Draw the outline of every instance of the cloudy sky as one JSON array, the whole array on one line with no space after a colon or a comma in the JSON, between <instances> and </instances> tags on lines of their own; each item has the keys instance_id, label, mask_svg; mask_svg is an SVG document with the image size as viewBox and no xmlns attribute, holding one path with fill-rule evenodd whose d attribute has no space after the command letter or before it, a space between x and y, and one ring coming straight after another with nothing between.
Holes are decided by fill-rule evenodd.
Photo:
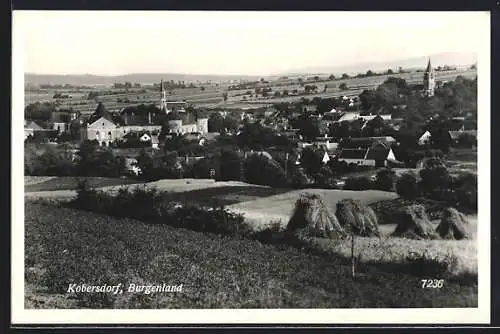
<instances>
[{"instance_id":1,"label":"cloudy sky","mask_svg":"<svg viewBox=\"0 0 500 334\"><path fill-rule=\"evenodd\" d=\"M142 12L135 11L107 12L85 11L15 11L13 15L13 42L22 41L25 72L44 74L87 74L110 75L133 73L160 73L225 74L266 75L315 66L339 66L368 61L373 62L410 58L445 52L475 52L484 44L484 29L489 23L489 14L485 12L281 12L165 12L156 11Z\"/></svg>"}]
</instances>

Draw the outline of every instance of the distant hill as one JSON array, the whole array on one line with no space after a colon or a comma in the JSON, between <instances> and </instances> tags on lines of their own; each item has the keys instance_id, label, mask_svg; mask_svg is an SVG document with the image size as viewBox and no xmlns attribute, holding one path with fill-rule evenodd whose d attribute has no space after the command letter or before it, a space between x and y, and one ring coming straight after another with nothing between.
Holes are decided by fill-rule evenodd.
<instances>
[{"instance_id":1,"label":"distant hill","mask_svg":"<svg viewBox=\"0 0 500 334\"><path fill-rule=\"evenodd\" d=\"M258 80L261 78L256 76L234 75L199 75L191 74L159 73L155 74L151 73L138 73L113 76L92 75L88 74L76 75L59 75L43 74L25 73L25 84L32 84L36 85L45 84L62 85L66 84L75 85L111 85L114 83L121 83L126 82L146 84L159 83L162 79L167 81L172 80L177 81L194 82L198 81L203 82L211 81L218 82L243 79L244 80Z\"/></svg>"},{"instance_id":2,"label":"distant hill","mask_svg":"<svg viewBox=\"0 0 500 334\"><path fill-rule=\"evenodd\" d=\"M191 82L199 81L204 82L210 81L215 82L219 82L235 80L247 80L252 81L261 79L259 76L239 75L208 75L165 73L136 73L113 76L108 76L84 74L60 75L25 73L25 84L32 84L36 85L45 84L62 85L66 84L75 85L111 85L118 82L121 83L126 82L146 84L159 83L161 79L168 80ZM406 69L424 69L430 56L433 67L448 65L460 67L463 66L469 66L477 62L477 53L452 53L450 52L412 58L379 62L361 62L348 65L338 66L322 66L291 70L285 73L280 73L265 77L271 78L282 76L292 76L308 74L332 74L339 75L343 73L353 74L364 73L369 70L376 71L385 71L390 68L396 71L400 66Z\"/></svg>"},{"instance_id":3,"label":"distant hill","mask_svg":"<svg viewBox=\"0 0 500 334\"><path fill-rule=\"evenodd\" d=\"M442 53L425 56L403 59L378 62L362 62L339 66L324 66L312 67L301 69L292 70L286 73L277 74L277 76L289 76L309 74L330 74L339 75L343 73L353 74L362 73L366 73L366 71L371 70L376 72L391 69L395 71L400 67L407 69L422 69L426 67L429 57L431 61L433 67L448 65L460 67L465 66L469 66L477 62L477 54L470 52L462 52L458 53L452 52Z\"/></svg>"}]
</instances>

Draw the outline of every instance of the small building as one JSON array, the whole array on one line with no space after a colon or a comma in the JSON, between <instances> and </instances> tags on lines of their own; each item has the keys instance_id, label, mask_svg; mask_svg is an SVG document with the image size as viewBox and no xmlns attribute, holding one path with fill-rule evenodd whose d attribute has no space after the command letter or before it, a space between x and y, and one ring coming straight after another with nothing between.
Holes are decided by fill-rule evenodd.
<instances>
[{"instance_id":1,"label":"small building","mask_svg":"<svg viewBox=\"0 0 500 334\"><path fill-rule=\"evenodd\" d=\"M389 161L396 161L396 159L392 149L388 148L380 147L373 147L375 148L363 149L342 149L338 157L338 161L345 162L348 164L354 164L362 166L385 167Z\"/></svg>"},{"instance_id":2,"label":"small building","mask_svg":"<svg viewBox=\"0 0 500 334\"><path fill-rule=\"evenodd\" d=\"M418 145L423 146L429 144L431 139L431 134L430 132L426 130L419 138L418 141Z\"/></svg>"},{"instance_id":3,"label":"small building","mask_svg":"<svg viewBox=\"0 0 500 334\"><path fill-rule=\"evenodd\" d=\"M148 133L145 133L138 139L142 142L150 142L152 138L151 137Z\"/></svg>"},{"instance_id":4,"label":"small building","mask_svg":"<svg viewBox=\"0 0 500 334\"><path fill-rule=\"evenodd\" d=\"M318 137L314 140L313 144L327 151L331 152L336 150L338 146L338 143L334 142L332 137L323 136L325 137Z\"/></svg>"},{"instance_id":5,"label":"small building","mask_svg":"<svg viewBox=\"0 0 500 334\"><path fill-rule=\"evenodd\" d=\"M50 129L46 129L41 126L37 123L33 121L25 121L24 130L24 140L25 140L29 137L41 136L48 137L52 136L54 135L54 131Z\"/></svg>"}]
</instances>

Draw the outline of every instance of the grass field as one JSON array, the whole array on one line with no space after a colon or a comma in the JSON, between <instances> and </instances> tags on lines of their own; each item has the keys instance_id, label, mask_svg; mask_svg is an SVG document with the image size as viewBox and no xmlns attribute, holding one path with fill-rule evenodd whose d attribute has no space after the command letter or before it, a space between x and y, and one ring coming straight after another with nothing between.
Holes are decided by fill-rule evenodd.
<instances>
[{"instance_id":1,"label":"grass field","mask_svg":"<svg viewBox=\"0 0 500 334\"><path fill-rule=\"evenodd\" d=\"M140 181L124 178L87 177L49 177L45 179L40 179L40 177L25 176L25 192L57 191L58 190L76 190L80 180L86 179L91 187L103 187L120 185L141 183Z\"/></svg>"},{"instance_id":2,"label":"grass field","mask_svg":"<svg viewBox=\"0 0 500 334\"><path fill-rule=\"evenodd\" d=\"M409 266L395 262L388 268L386 264L366 263L358 265L356 279L350 276L350 266L344 257L327 253L312 253L286 246L264 245L256 241L226 238L158 225L149 225L128 219L113 219L107 216L63 208L51 205L27 201L25 208L25 308L32 308L364 308L435 307L477 307L477 282L448 278L442 289L421 289L421 277L406 272ZM83 283L92 284L147 284L183 284L182 293L133 294L125 292L117 295L101 293L66 294L69 283Z\"/></svg>"}]
</instances>

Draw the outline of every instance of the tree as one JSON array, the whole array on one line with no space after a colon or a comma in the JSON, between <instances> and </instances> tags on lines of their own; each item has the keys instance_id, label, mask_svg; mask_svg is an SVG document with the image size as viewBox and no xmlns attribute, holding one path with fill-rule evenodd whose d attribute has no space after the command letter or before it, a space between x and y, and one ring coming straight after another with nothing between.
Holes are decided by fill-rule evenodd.
<instances>
[{"instance_id":1,"label":"tree","mask_svg":"<svg viewBox=\"0 0 500 334\"><path fill-rule=\"evenodd\" d=\"M376 176L375 185L376 189L384 191L393 191L394 185L396 178L395 172L389 169L383 169L378 171Z\"/></svg>"},{"instance_id":2,"label":"tree","mask_svg":"<svg viewBox=\"0 0 500 334\"><path fill-rule=\"evenodd\" d=\"M339 85L339 89L344 90L348 90L347 84L344 82Z\"/></svg>"},{"instance_id":3,"label":"tree","mask_svg":"<svg viewBox=\"0 0 500 334\"><path fill-rule=\"evenodd\" d=\"M390 75L394 74L394 71L392 69L388 69L386 73L386 74Z\"/></svg>"},{"instance_id":4,"label":"tree","mask_svg":"<svg viewBox=\"0 0 500 334\"><path fill-rule=\"evenodd\" d=\"M254 154L248 157L244 162L245 170L245 181L254 184L276 187L282 187L287 185L287 179L283 167L277 162L262 155Z\"/></svg>"},{"instance_id":5,"label":"tree","mask_svg":"<svg viewBox=\"0 0 500 334\"><path fill-rule=\"evenodd\" d=\"M319 81L320 80L319 76L315 76L313 77L314 81Z\"/></svg>"},{"instance_id":6,"label":"tree","mask_svg":"<svg viewBox=\"0 0 500 334\"><path fill-rule=\"evenodd\" d=\"M448 170L442 160L438 158L431 158L427 159L424 167L420 172L421 181L420 183L423 190L429 193L436 189L441 190L448 189L450 186L452 180Z\"/></svg>"},{"instance_id":7,"label":"tree","mask_svg":"<svg viewBox=\"0 0 500 334\"><path fill-rule=\"evenodd\" d=\"M419 191L417 179L416 174L409 172L404 174L397 180L396 185L396 190L397 194L403 198L408 199L413 199L419 196Z\"/></svg>"},{"instance_id":8,"label":"tree","mask_svg":"<svg viewBox=\"0 0 500 334\"><path fill-rule=\"evenodd\" d=\"M200 89L201 91L205 91L205 87L203 86L201 86Z\"/></svg>"},{"instance_id":9,"label":"tree","mask_svg":"<svg viewBox=\"0 0 500 334\"><path fill-rule=\"evenodd\" d=\"M299 134L303 136L305 140L311 140L319 136L320 135L320 131L318 126L310 116L306 114L302 114L295 120L294 124L294 128L298 129L299 130Z\"/></svg>"},{"instance_id":10,"label":"tree","mask_svg":"<svg viewBox=\"0 0 500 334\"><path fill-rule=\"evenodd\" d=\"M335 80L335 75L331 74L328 78L328 80L332 81Z\"/></svg>"},{"instance_id":11,"label":"tree","mask_svg":"<svg viewBox=\"0 0 500 334\"><path fill-rule=\"evenodd\" d=\"M323 165L322 161L323 155L320 151L314 148L310 147L306 147L302 152L300 160L300 163L307 173L307 174L312 176L317 174L320 170Z\"/></svg>"},{"instance_id":12,"label":"tree","mask_svg":"<svg viewBox=\"0 0 500 334\"><path fill-rule=\"evenodd\" d=\"M348 79L350 77L347 73L343 73L342 75L342 79Z\"/></svg>"},{"instance_id":13,"label":"tree","mask_svg":"<svg viewBox=\"0 0 500 334\"><path fill-rule=\"evenodd\" d=\"M368 70L366 73L367 78L369 76L374 76L374 72L372 70Z\"/></svg>"},{"instance_id":14,"label":"tree","mask_svg":"<svg viewBox=\"0 0 500 334\"><path fill-rule=\"evenodd\" d=\"M226 102L228 98L228 94L229 93L225 92L221 95L223 96L223 101Z\"/></svg>"}]
</instances>

